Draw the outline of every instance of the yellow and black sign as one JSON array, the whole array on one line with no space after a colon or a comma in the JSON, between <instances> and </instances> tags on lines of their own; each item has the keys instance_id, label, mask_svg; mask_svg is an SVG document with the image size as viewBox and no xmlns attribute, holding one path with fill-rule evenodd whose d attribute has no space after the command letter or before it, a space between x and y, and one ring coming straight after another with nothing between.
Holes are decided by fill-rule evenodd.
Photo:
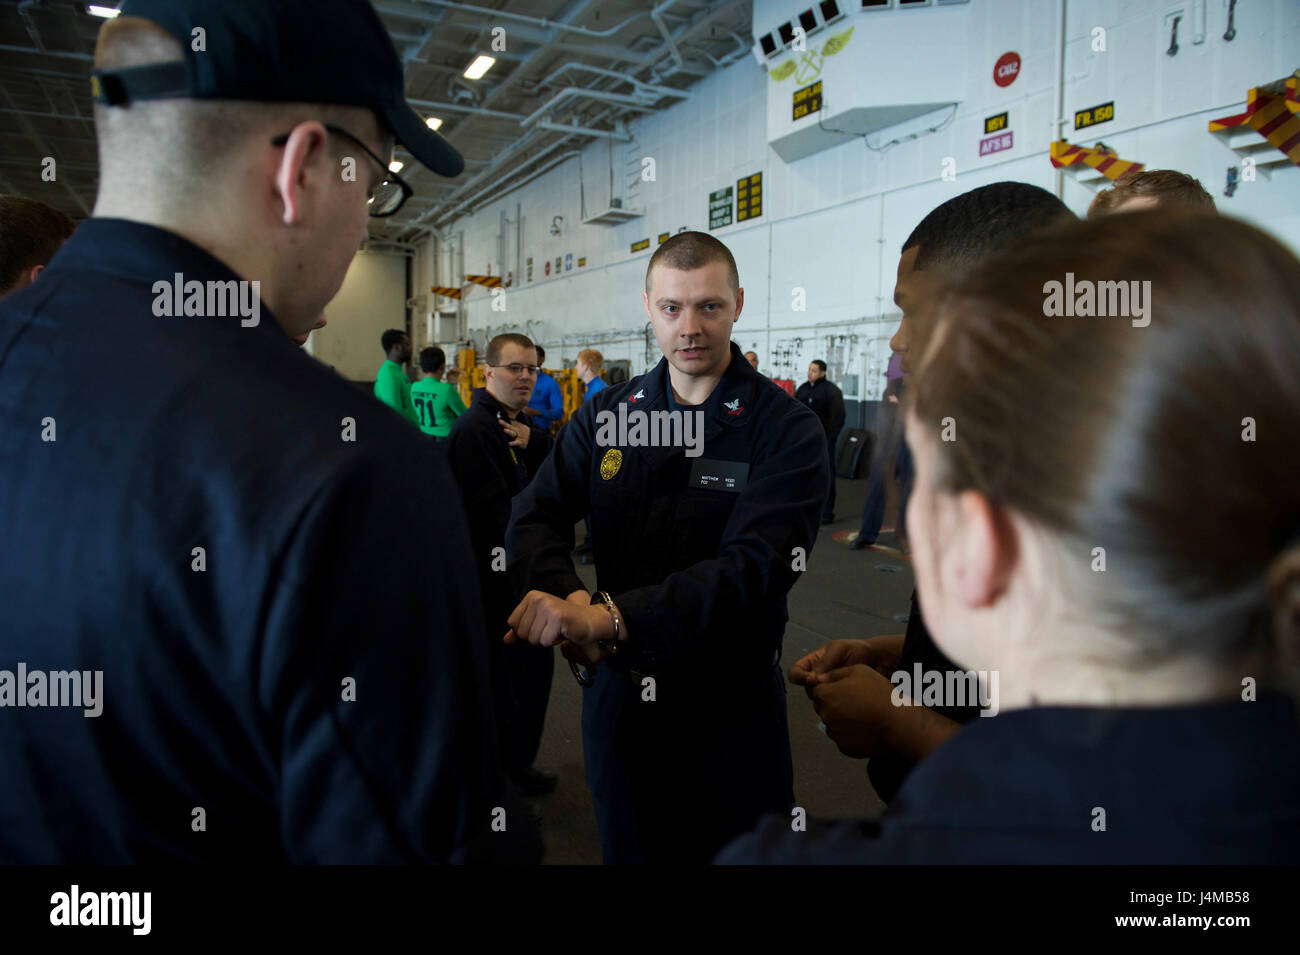
<instances>
[{"instance_id":1,"label":"yellow and black sign","mask_svg":"<svg viewBox=\"0 0 1300 955\"><path fill-rule=\"evenodd\" d=\"M818 81L806 87L796 90L793 95L793 120L798 120L807 115L820 111L822 107L822 80Z\"/></svg>"},{"instance_id":2,"label":"yellow and black sign","mask_svg":"<svg viewBox=\"0 0 1300 955\"><path fill-rule=\"evenodd\" d=\"M638 241L631 244L630 251L633 253L639 252L649 248L650 240L647 238Z\"/></svg>"},{"instance_id":3,"label":"yellow and black sign","mask_svg":"<svg viewBox=\"0 0 1300 955\"><path fill-rule=\"evenodd\" d=\"M984 134L987 135L1004 130L1008 127L1008 112L1002 112L1002 113L986 118L984 122Z\"/></svg>"},{"instance_id":4,"label":"yellow and black sign","mask_svg":"<svg viewBox=\"0 0 1300 955\"><path fill-rule=\"evenodd\" d=\"M762 216L762 173L758 172L737 181L736 196L736 218L737 222Z\"/></svg>"},{"instance_id":5,"label":"yellow and black sign","mask_svg":"<svg viewBox=\"0 0 1300 955\"><path fill-rule=\"evenodd\" d=\"M669 239L672 233L665 232L658 235L657 244L661 245Z\"/></svg>"},{"instance_id":6,"label":"yellow and black sign","mask_svg":"<svg viewBox=\"0 0 1300 955\"><path fill-rule=\"evenodd\" d=\"M580 257L577 263L578 267L584 267L586 264L586 257Z\"/></svg>"},{"instance_id":7,"label":"yellow and black sign","mask_svg":"<svg viewBox=\"0 0 1300 955\"><path fill-rule=\"evenodd\" d=\"M1084 110L1076 111L1074 121L1074 129L1078 130L1114 119L1114 102L1112 101Z\"/></svg>"}]
</instances>

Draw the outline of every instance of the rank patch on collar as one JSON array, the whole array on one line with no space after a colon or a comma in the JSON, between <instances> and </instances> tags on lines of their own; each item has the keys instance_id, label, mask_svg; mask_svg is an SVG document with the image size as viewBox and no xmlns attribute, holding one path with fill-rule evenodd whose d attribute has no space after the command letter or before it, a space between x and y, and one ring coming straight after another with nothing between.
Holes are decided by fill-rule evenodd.
<instances>
[{"instance_id":1,"label":"rank patch on collar","mask_svg":"<svg viewBox=\"0 0 1300 955\"><path fill-rule=\"evenodd\" d=\"M738 397L731 401L723 403L725 408L726 406L728 415L740 415L745 409L742 404L741 399Z\"/></svg>"},{"instance_id":2,"label":"rank patch on collar","mask_svg":"<svg viewBox=\"0 0 1300 955\"><path fill-rule=\"evenodd\" d=\"M637 393L628 398L628 402L633 404L644 398L645 394L643 389L639 389Z\"/></svg>"},{"instance_id":3,"label":"rank patch on collar","mask_svg":"<svg viewBox=\"0 0 1300 955\"><path fill-rule=\"evenodd\" d=\"M601 461L599 470L602 478L607 481L611 479L617 474L621 467L622 459L622 454L620 450L616 448L609 448L605 453Z\"/></svg>"}]
</instances>

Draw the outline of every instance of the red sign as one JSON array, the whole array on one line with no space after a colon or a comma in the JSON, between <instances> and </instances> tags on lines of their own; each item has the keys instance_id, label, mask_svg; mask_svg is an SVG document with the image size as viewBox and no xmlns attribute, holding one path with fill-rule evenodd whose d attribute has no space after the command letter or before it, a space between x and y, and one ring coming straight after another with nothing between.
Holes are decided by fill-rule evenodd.
<instances>
[{"instance_id":1,"label":"red sign","mask_svg":"<svg viewBox=\"0 0 1300 955\"><path fill-rule=\"evenodd\" d=\"M1007 52L997 60L993 73L994 82L1000 87L1009 86L1019 75L1021 60L1017 52Z\"/></svg>"}]
</instances>

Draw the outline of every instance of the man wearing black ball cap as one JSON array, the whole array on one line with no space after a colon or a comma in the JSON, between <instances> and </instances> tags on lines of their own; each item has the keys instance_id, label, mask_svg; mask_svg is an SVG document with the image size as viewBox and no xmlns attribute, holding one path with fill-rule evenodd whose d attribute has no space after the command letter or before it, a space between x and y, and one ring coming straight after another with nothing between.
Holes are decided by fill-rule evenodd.
<instances>
[{"instance_id":1,"label":"man wearing black ball cap","mask_svg":"<svg viewBox=\"0 0 1300 955\"><path fill-rule=\"evenodd\" d=\"M101 179L95 210L34 285L0 305L0 604L6 608L0 658L41 670L102 671L102 713L92 718L75 708L10 710L0 727L0 861L25 863L181 861L404 862L537 860L536 833L505 792L492 726L476 575L470 566L422 571L427 540L467 551L464 517L439 503L456 497L454 483L435 447L368 395L341 380L294 345L319 321L366 233L367 218L395 213L412 191L386 168L395 139L435 173L456 176L463 161L405 102L400 62L371 4L344 0L127 0L99 35L92 79Z\"/></svg>"}]
</instances>

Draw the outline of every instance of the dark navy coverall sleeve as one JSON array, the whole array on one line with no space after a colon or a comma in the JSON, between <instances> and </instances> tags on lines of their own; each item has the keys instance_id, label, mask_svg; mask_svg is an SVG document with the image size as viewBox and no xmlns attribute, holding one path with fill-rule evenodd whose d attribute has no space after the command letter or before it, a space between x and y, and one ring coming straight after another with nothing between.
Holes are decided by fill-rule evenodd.
<instances>
[{"instance_id":1,"label":"dark navy coverall sleeve","mask_svg":"<svg viewBox=\"0 0 1300 955\"><path fill-rule=\"evenodd\" d=\"M444 501L455 493L445 467L434 468L434 445L386 449L384 460L370 458L312 494L282 562L283 571L271 595L266 632L308 636L288 644L272 641L262 648L259 695L271 727L282 727L275 748L281 771L283 843L291 861L300 863L538 861L541 847L534 830L503 793L484 674L483 624L473 569L463 566L440 584L426 579L428 541L439 531L456 540L466 540L463 518ZM506 808L506 832L491 831L492 810ZM355 702L343 701L343 682L355 680Z\"/></svg>"},{"instance_id":2,"label":"dark navy coverall sleeve","mask_svg":"<svg viewBox=\"0 0 1300 955\"><path fill-rule=\"evenodd\" d=\"M830 476L825 437L817 418L792 403L779 419L754 423L754 445L746 487L735 505L714 559L701 561L667 576L661 583L612 594L627 625L629 644L619 652L629 666L657 667L698 647L700 639L744 642L747 635L731 626L743 609L775 594L785 595L798 577L793 562L811 552ZM528 564L530 585L559 596L584 588L571 564L572 525L587 512L595 408L584 405L572 418L555 451L528 490L516 500L510 539L519 558Z\"/></svg>"},{"instance_id":3,"label":"dark navy coverall sleeve","mask_svg":"<svg viewBox=\"0 0 1300 955\"><path fill-rule=\"evenodd\" d=\"M553 451L543 462L535 477L524 491L514 498L506 545L508 560L528 589L536 589L562 598L575 591L586 591L586 587L575 571L570 556L573 545L573 526L588 513L590 461L594 442L594 409L590 402L576 410L557 438Z\"/></svg>"}]
</instances>

